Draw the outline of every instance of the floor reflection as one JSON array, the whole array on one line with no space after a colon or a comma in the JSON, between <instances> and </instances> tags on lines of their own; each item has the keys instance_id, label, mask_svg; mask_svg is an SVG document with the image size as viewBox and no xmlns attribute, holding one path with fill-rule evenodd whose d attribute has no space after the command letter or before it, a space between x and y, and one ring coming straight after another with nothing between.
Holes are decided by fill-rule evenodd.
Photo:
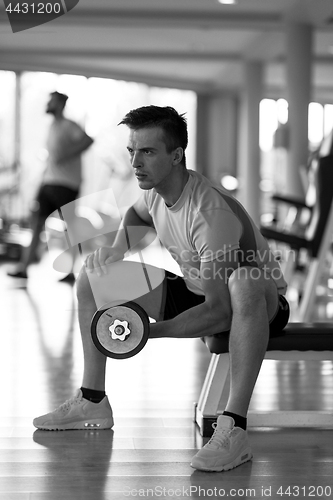
<instances>
[{"instance_id":1,"label":"floor reflection","mask_svg":"<svg viewBox=\"0 0 333 500\"><path fill-rule=\"evenodd\" d=\"M33 435L34 442L47 449L48 453L42 467L40 481L44 481L45 491L51 491L58 494L60 499L64 493L74 500L82 500L89 491L91 499L98 500L106 500L105 486L110 465L114 433L113 430L93 431L74 431L56 432L36 430ZM41 482L38 489L43 489Z\"/></svg>"}]
</instances>

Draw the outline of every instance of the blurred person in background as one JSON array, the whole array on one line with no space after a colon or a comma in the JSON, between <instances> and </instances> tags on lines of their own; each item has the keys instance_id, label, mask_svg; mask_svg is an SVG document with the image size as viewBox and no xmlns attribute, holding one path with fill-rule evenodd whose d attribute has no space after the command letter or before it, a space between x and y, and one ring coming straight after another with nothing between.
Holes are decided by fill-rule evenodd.
<instances>
[{"instance_id":1,"label":"blurred person in background","mask_svg":"<svg viewBox=\"0 0 333 500\"><path fill-rule=\"evenodd\" d=\"M8 272L9 277L27 279L29 275L27 271L30 264L36 261L38 247L40 242L40 235L44 227L45 221L49 215L63 206L75 200L78 196L82 180L81 154L90 147L93 141L78 124L63 115L68 96L58 92L52 92L45 111L54 118L49 130L47 141L48 158L41 185L35 201L31 217L32 239L30 245L23 251L21 260L14 272ZM75 280L73 273L70 273L60 281L71 282Z\"/></svg>"}]
</instances>

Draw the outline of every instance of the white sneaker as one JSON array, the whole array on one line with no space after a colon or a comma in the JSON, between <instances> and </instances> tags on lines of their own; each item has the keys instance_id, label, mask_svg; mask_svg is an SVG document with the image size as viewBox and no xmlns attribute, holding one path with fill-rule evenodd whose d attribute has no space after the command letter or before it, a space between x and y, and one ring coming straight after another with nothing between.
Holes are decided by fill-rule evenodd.
<instances>
[{"instance_id":1,"label":"white sneaker","mask_svg":"<svg viewBox=\"0 0 333 500\"><path fill-rule=\"evenodd\" d=\"M79 429L83 430L92 429L108 429L112 428L114 424L112 412L107 396L99 403L93 403L88 400L83 398L82 391L79 389L75 395L50 413L38 417L33 420L33 424L36 428L44 430L72 430Z\"/></svg>"},{"instance_id":2,"label":"white sneaker","mask_svg":"<svg viewBox=\"0 0 333 500\"><path fill-rule=\"evenodd\" d=\"M248 443L247 432L240 428L234 426L234 419L228 416L220 415L216 423L212 424L215 430L213 435L206 445L193 457L191 464L193 468L206 471L224 471L232 469L250 460L253 455Z\"/></svg>"}]
</instances>

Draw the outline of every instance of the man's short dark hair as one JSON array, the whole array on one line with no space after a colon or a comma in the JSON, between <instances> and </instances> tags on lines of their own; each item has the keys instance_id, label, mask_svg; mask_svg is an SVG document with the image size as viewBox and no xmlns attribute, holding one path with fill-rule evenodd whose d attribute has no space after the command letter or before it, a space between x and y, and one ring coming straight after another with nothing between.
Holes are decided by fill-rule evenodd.
<instances>
[{"instance_id":1,"label":"man's short dark hair","mask_svg":"<svg viewBox=\"0 0 333 500\"><path fill-rule=\"evenodd\" d=\"M135 109L128 112L119 124L125 124L131 129L135 130L143 128L155 127L159 127L163 130L167 153L169 153L179 147L183 149L184 153L182 162L185 166L185 150L188 144L188 140L187 123L184 114L179 114L174 108L169 106L165 107L160 107L152 105Z\"/></svg>"},{"instance_id":2,"label":"man's short dark hair","mask_svg":"<svg viewBox=\"0 0 333 500\"><path fill-rule=\"evenodd\" d=\"M59 101L60 102L65 106L66 103L68 99L68 96L65 94L55 91L50 94L51 96L55 96Z\"/></svg>"}]
</instances>

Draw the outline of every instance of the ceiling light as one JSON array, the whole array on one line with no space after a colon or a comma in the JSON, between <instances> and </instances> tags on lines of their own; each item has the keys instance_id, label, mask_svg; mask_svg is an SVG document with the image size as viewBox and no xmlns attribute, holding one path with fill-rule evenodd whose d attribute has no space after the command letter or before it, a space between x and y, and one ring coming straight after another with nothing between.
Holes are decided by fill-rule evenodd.
<instances>
[{"instance_id":1,"label":"ceiling light","mask_svg":"<svg viewBox=\"0 0 333 500\"><path fill-rule=\"evenodd\" d=\"M223 187L229 191L235 191L238 187L239 183L237 178L231 175L223 175L221 179L221 183Z\"/></svg>"},{"instance_id":2,"label":"ceiling light","mask_svg":"<svg viewBox=\"0 0 333 500\"><path fill-rule=\"evenodd\" d=\"M219 0L217 1L221 4L236 4L237 2L237 0Z\"/></svg>"}]
</instances>

